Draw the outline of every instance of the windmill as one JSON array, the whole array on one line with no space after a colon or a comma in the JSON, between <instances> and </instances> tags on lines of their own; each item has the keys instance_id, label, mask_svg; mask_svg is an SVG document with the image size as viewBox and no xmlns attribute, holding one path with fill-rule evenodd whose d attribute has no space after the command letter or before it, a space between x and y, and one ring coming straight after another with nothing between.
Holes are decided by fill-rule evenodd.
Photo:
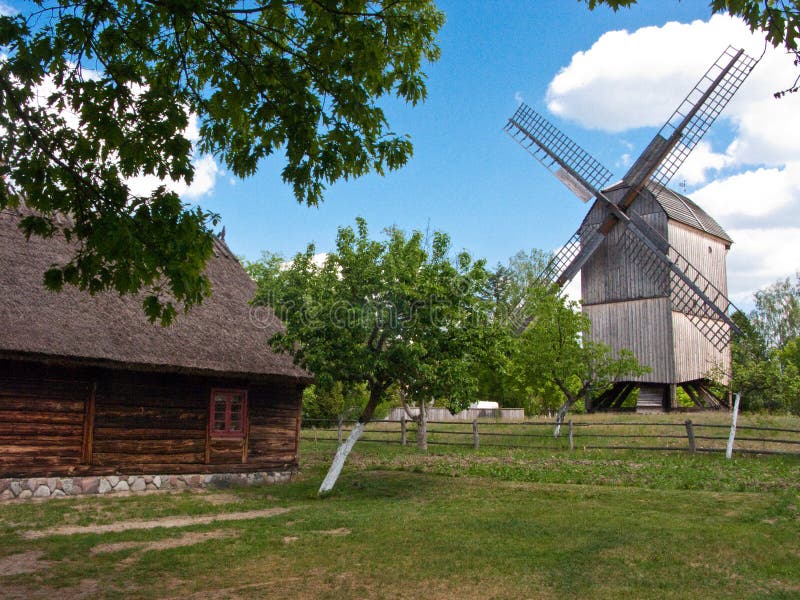
<instances>
[{"instance_id":1,"label":"windmill","mask_svg":"<svg viewBox=\"0 0 800 600\"><path fill-rule=\"evenodd\" d=\"M614 351L628 347L652 372L633 381L621 382L594 402L593 410L619 408L631 392L638 387L637 410L667 410L675 405L676 386L683 387L697 406L719 407L723 400L714 396L707 386L707 374L714 365L729 370L731 334L739 330L730 317L735 309L727 297L725 257L732 240L708 214L686 197L668 188L668 183L758 62L742 51L729 46L703 76L620 181L608 187L613 174L545 118L522 103L503 129L583 201L596 200L576 232L554 255L541 276L561 287L570 282L580 270L583 306L592 323L592 339L609 344Z\"/></svg>"}]
</instances>

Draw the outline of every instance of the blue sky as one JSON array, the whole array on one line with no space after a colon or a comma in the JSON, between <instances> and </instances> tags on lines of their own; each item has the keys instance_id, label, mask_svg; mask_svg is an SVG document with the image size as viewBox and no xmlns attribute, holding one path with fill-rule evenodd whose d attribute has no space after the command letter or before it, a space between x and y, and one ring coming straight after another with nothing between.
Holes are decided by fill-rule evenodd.
<instances>
[{"instance_id":1,"label":"blue sky","mask_svg":"<svg viewBox=\"0 0 800 600\"><path fill-rule=\"evenodd\" d=\"M706 1L645 1L634 9L589 11L583 3L571 1L491 1L446 0L438 3L448 18L440 37L442 59L428 68L428 100L415 108L391 101L384 104L394 131L411 134L416 152L408 165L398 172L339 183L329 188L324 204L314 209L296 204L289 188L280 183L281 158L265 161L256 177L235 181L219 169L212 190L199 200L201 206L221 214L231 248L251 261L266 249L289 257L313 241L320 252L331 249L338 227L363 216L375 234L392 224L406 230L431 228L449 232L456 250L463 248L495 265L523 249L555 249L573 233L587 208L501 130L521 99L544 114L620 177L628 160L638 154L699 78L729 43L749 45L748 51L757 55L763 51L763 42L727 16L712 19ZM774 51L770 65L763 61L741 92L748 102L719 120L707 137L709 145L696 151L694 173L673 180L721 222L736 240L729 258L729 290L734 301L748 309L754 290L800 268L800 252L793 246L800 229L800 176L790 168L800 157L799 145L784 134L797 131L800 106L794 97L775 102L770 93L788 82L787 58ZM752 198L730 199L731 189L780 190L763 210L734 208L752 202ZM759 129L778 129L775 140L752 133ZM548 90L560 72L563 91ZM554 99L563 105L559 115L548 111ZM640 99L656 90L659 102ZM583 59L583 67L572 63L575 56ZM747 182L730 178L745 173Z\"/></svg>"},{"instance_id":2,"label":"blue sky","mask_svg":"<svg viewBox=\"0 0 800 600\"><path fill-rule=\"evenodd\" d=\"M615 13L605 9L591 12L582 3L566 1L502 2L450 1L438 3L448 16L440 38L443 58L428 67L428 100L415 108L397 103L387 105L389 120L396 132L410 133L415 147L414 156L406 168L383 177L373 176L332 185L319 209L296 205L290 189L280 183L280 158L266 162L254 178L232 184L226 176L219 179L211 195L201 200L201 205L222 215L228 243L237 253L254 260L264 249L291 256L313 240L320 251L331 249L338 225L351 224L356 216L365 216L373 232L394 224L406 230L431 228L449 232L456 248L464 248L494 264L531 247L553 249L570 236L583 216L584 207L501 130L516 107L520 94L532 107L545 111L544 97L549 82L577 51L587 48L609 28L638 28L676 18L686 20L709 15L707 7L697 2L646 2L645 8ZM607 138L566 123L559 123L565 130L611 168L624 148L621 139Z\"/></svg>"}]
</instances>

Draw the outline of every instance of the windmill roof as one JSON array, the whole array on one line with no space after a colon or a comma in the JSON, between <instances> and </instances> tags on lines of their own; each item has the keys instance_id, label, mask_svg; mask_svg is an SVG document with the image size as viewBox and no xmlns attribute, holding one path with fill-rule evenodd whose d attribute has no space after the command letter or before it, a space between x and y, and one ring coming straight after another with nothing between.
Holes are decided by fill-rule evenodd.
<instances>
[{"instance_id":1,"label":"windmill roof","mask_svg":"<svg viewBox=\"0 0 800 600\"><path fill-rule=\"evenodd\" d=\"M651 193L670 219L687 225L721 239L730 244L734 243L732 239L722 227L706 212L698 205L687 197L669 188L652 184L646 187ZM609 190L616 189L625 186L623 182L613 185Z\"/></svg>"},{"instance_id":2,"label":"windmill roof","mask_svg":"<svg viewBox=\"0 0 800 600\"><path fill-rule=\"evenodd\" d=\"M208 261L206 272L212 284L212 295L186 314L180 314L169 328L151 324L144 314L140 297L107 292L90 295L70 286L57 293L44 289L43 273L54 264L65 264L73 254L75 247L58 234L46 239L32 236L28 241L18 227L21 218L29 209L0 210L0 356L17 358L26 357L132 369L262 378L290 378L303 383L312 377L294 364L290 356L270 351L266 340L283 326L270 310L259 308L259 319L252 319L249 303L255 292L255 284L222 240L215 240L213 257Z\"/></svg>"}]
</instances>

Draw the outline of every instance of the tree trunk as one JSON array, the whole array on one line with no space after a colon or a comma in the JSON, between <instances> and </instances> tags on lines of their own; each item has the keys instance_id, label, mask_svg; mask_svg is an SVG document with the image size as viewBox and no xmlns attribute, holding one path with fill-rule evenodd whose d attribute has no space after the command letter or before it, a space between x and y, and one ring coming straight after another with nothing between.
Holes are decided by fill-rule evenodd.
<instances>
[{"instance_id":1,"label":"tree trunk","mask_svg":"<svg viewBox=\"0 0 800 600\"><path fill-rule=\"evenodd\" d=\"M559 387L565 395L567 399L559 409L556 415L556 426L554 430L554 438L558 438L560 433L560 428L568 411L580 396L583 390L576 395L573 396L564 385L562 385L558 382L556 382Z\"/></svg>"},{"instance_id":2,"label":"tree trunk","mask_svg":"<svg viewBox=\"0 0 800 600\"><path fill-rule=\"evenodd\" d=\"M418 422L417 441L418 450L427 451L428 448L427 443L427 412L428 408L425 401L421 400L419 403L419 413L417 421Z\"/></svg>"},{"instance_id":3,"label":"tree trunk","mask_svg":"<svg viewBox=\"0 0 800 600\"><path fill-rule=\"evenodd\" d=\"M370 390L370 398L356 424L345 442L338 447L331 465L318 491L318 496L322 497L331 492L341 472L347 458L356 443L361 436L367 424L371 419L378 404L382 396L383 390L381 387L377 386Z\"/></svg>"}]
</instances>

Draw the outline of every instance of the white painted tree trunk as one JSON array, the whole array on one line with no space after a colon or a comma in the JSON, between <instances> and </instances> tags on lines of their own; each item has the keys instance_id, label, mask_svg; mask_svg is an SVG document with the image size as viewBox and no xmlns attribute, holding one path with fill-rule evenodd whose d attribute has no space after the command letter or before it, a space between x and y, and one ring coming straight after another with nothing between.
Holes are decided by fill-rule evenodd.
<instances>
[{"instance_id":1,"label":"white painted tree trunk","mask_svg":"<svg viewBox=\"0 0 800 600\"><path fill-rule=\"evenodd\" d=\"M558 438L560 434L560 429L568 410L572 403L568 399L562 406L557 413L556 418L556 425L554 431L554 438Z\"/></svg>"},{"instance_id":2,"label":"white painted tree trunk","mask_svg":"<svg viewBox=\"0 0 800 600\"><path fill-rule=\"evenodd\" d=\"M338 447L330 468L318 491L318 496L322 496L330 492L333 488L341 472L347 457L362 434L366 424L359 421L356 423L346 441Z\"/></svg>"}]
</instances>

